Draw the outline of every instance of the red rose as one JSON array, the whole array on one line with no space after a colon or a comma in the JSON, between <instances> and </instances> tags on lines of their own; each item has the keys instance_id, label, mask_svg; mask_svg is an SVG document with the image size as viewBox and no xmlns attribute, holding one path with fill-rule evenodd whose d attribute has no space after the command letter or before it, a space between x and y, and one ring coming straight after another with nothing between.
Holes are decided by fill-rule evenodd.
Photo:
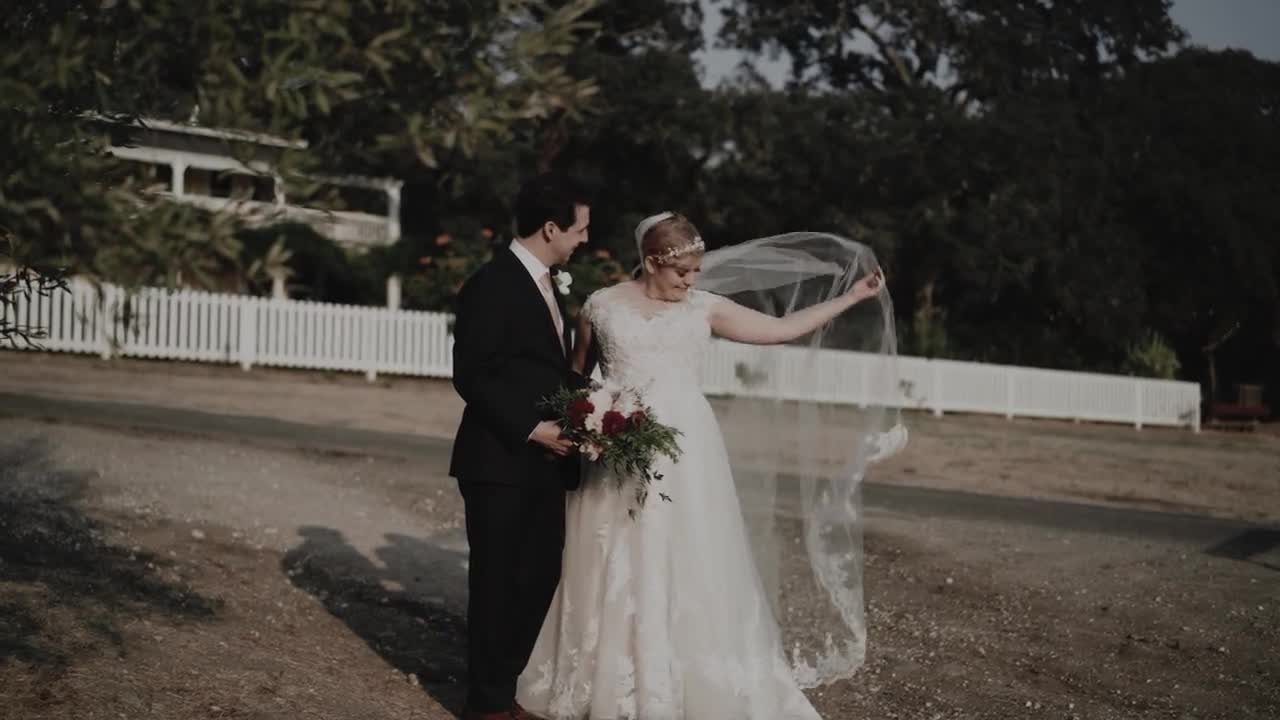
<instances>
[{"instance_id":1,"label":"red rose","mask_svg":"<svg viewBox=\"0 0 1280 720\"><path fill-rule=\"evenodd\" d=\"M572 426L581 429L585 427L585 418L595 410L594 406L587 398L583 397L574 401L568 406L567 413L568 420Z\"/></svg>"},{"instance_id":2,"label":"red rose","mask_svg":"<svg viewBox=\"0 0 1280 720\"><path fill-rule=\"evenodd\" d=\"M647 415L642 411L635 411L629 416L628 421L630 426L634 427L638 426L647 420Z\"/></svg>"},{"instance_id":3,"label":"red rose","mask_svg":"<svg viewBox=\"0 0 1280 720\"><path fill-rule=\"evenodd\" d=\"M602 431L607 436L614 436L619 434L627 428L627 418L620 412L611 410L605 413L602 419Z\"/></svg>"}]
</instances>

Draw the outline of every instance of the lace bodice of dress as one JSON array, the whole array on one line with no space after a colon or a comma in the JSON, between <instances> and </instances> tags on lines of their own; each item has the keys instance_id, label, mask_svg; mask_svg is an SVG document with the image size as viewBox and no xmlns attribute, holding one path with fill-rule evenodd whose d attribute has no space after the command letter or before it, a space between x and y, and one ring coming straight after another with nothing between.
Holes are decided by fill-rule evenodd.
<instances>
[{"instance_id":1,"label":"lace bodice of dress","mask_svg":"<svg viewBox=\"0 0 1280 720\"><path fill-rule=\"evenodd\" d=\"M615 286L592 293L582 310L592 322L594 336L599 346L602 372L607 379L626 385L643 386L656 384L700 386L702 362L711 338L708 311L718 297L710 293L693 290L684 301L671 303L649 313L628 301Z\"/></svg>"}]
</instances>

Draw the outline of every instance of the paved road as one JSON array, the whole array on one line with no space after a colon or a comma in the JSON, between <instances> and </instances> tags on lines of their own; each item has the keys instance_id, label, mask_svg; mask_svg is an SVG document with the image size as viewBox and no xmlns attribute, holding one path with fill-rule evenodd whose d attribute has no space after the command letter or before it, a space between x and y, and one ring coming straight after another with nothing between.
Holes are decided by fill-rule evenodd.
<instances>
[{"instance_id":1,"label":"paved road","mask_svg":"<svg viewBox=\"0 0 1280 720\"><path fill-rule=\"evenodd\" d=\"M934 517L949 517L1191 543L1216 554L1243 559L1280 548L1280 529L1220 518L1107 507L1049 500L1014 498L869 482L864 489L865 506L874 510ZM43 419L111 427L130 427L225 438L231 440L276 446L331 450L414 459L440 468L443 474L451 443L444 439L400 433L382 432L300 423L262 417L215 414L192 410L114 402L61 399L28 394L0 393L0 415Z\"/></svg>"}]
</instances>

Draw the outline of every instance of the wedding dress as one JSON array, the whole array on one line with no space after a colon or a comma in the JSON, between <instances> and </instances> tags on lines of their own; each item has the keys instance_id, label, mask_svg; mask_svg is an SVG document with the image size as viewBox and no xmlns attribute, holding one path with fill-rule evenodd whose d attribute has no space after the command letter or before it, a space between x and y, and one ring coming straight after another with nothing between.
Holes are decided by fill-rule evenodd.
<instances>
[{"instance_id":1,"label":"wedding dress","mask_svg":"<svg viewBox=\"0 0 1280 720\"><path fill-rule=\"evenodd\" d=\"M676 462L661 458L656 469L664 477L653 486L648 502L633 515L635 495L592 465L581 489L568 498L562 578L529 663L519 681L517 699L529 711L557 720L820 720L799 686L784 653L781 634L753 556L724 441L715 414L701 391L699 372L711 339L708 312L722 297L698 290L650 315L626 301L616 287L593 293L582 310L591 319L601 354L601 368L608 380L640 390L659 421L679 429L682 455Z\"/></svg>"}]
</instances>

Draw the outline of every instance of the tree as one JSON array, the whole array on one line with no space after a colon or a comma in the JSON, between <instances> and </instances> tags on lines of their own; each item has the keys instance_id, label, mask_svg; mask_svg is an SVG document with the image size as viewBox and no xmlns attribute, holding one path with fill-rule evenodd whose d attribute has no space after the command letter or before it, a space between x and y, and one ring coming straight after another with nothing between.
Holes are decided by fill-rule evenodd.
<instances>
[{"instance_id":1,"label":"tree","mask_svg":"<svg viewBox=\"0 0 1280 720\"><path fill-rule=\"evenodd\" d=\"M806 87L865 91L880 95L892 110L906 105L912 93L936 92L952 104L974 108L1047 80L1078 81L1103 75L1167 51L1184 37L1168 13L1173 0L1139 0L1124 4L1095 0L956 0L947 3L931 0L733 0L725 4L723 38L727 43L754 52L784 52L791 63L793 84Z\"/></svg>"},{"instance_id":2,"label":"tree","mask_svg":"<svg viewBox=\"0 0 1280 720\"><path fill-rule=\"evenodd\" d=\"M0 246L16 268L38 268L46 277L69 271L133 283L177 277L197 284L238 255L234 221L153 200L137 184L119 176L118 165L102 152L114 134L148 116L259 131L309 140L315 156L342 171L437 165L441 154L465 154L517 131L520 124L559 114L574 114L593 92L590 82L567 74L562 59L586 27L580 18L592 3L580 0L543 15L533 0L476 3L463 0L330 0L292 3L256 0L235 3L21 0L0 19L0 149L8 171L0 181ZM305 170L308 157L281 157L281 173Z\"/></svg>"},{"instance_id":3,"label":"tree","mask_svg":"<svg viewBox=\"0 0 1280 720\"><path fill-rule=\"evenodd\" d=\"M418 238L406 241L418 249L403 254L406 274L421 272L417 258L442 254L431 240L443 232L453 238L452 252L459 252L456 245L474 241L479 227L488 227L500 238L509 239L510 205L521 179L546 169L567 172L593 185L592 250L603 250L629 266L635 260L630 228L644 215L667 206L703 218L711 192L704 169L724 140L725 108L702 86L693 53L702 46L701 4L692 0L642 0L635 2L602 3L581 17L593 31L566 56L566 72L573 77L593 77L597 91L578 117L560 113L518 126L509 140L479 148L472 156L441 155L441 172L420 174L405 190L414 218L405 223ZM584 252L582 262L606 261ZM589 277L609 276L590 270Z\"/></svg>"},{"instance_id":4,"label":"tree","mask_svg":"<svg viewBox=\"0 0 1280 720\"><path fill-rule=\"evenodd\" d=\"M705 170L724 138L725 109L702 85L692 54L703 47L701 3L689 0L642 0L624 3L604 3L586 16L598 29L592 42L580 45L567 59L571 73L593 75L600 92L580 124L545 123L530 137L536 168L565 170L603 189L593 200L592 244L629 263L636 259L630 230L644 216L663 209L681 210L693 217L705 217L710 208L705 203L710 195Z\"/></svg>"},{"instance_id":5,"label":"tree","mask_svg":"<svg viewBox=\"0 0 1280 720\"><path fill-rule=\"evenodd\" d=\"M880 209L859 208L893 230L896 271L891 277L902 313L920 325L907 335L907 350L937 345L937 324L945 319L951 348L977 359L1071 366L1120 363L1136 328L1130 317L1140 303L1133 262L1096 262L1111 246L1129 241L1112 202L1107 140L1095 120L1103 83L1148 58L1160 56L1182 39L1169 17L1167 0L1117 4L1102 1L964 0L955 1L819 0L797 3L768 0L738 0L727 5L723 40L751 51L784 53L793 66L789 86L797 98L852 93L868 105L860 131L874 139L859 156L865 167L850 167L847 177L868 177L865 189L880 192Z\"/></svg>"},{"instance_id":6,"label":"tree","mask_svg":"<svg viewBox=\"0 0 1280 720\"><path fill-rule=\"evenodd\" d=\"M1216 393L1215 372L1220 364L1226 376L1252 381L1266 380L1275 392L1280 386L1280 211L1273 199L1280 193L1280 63L1262 61L1245 52L1189 49L1174 57L1143 65L1113 83L1110 112L1116 135L1123 138L1120 210L1142 241L1137 247L1145 272L1144 289L1150 300L1144 321L1171 341L1185 365L1209 384L1211 396Z\"/></svg>"}]
</instances>

